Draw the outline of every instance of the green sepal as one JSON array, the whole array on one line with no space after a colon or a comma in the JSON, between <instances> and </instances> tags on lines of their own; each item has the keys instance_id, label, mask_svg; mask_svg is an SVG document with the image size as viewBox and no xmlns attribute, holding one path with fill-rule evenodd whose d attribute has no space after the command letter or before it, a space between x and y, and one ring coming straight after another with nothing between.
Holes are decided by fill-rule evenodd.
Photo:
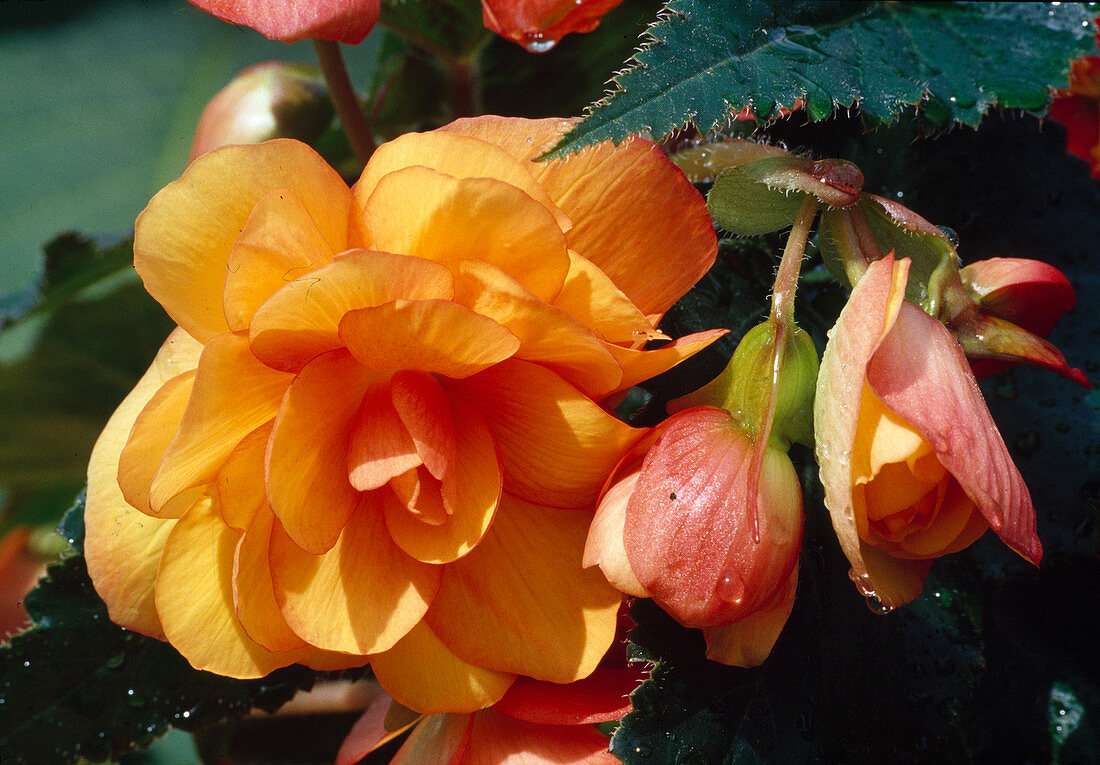
<instances>
[{"instance_id":1,"label":"green sepal","mask_svg":"<svg viewBox=\"0 0 1100 765\"><path fill-rule=\"evenodd\" d=\"M788 444L795 442L813 445L812 409L819 362L816 350L809 335L792 324L788 325L777 361L776 338L780 322L770 318L747 332L737 347L729 363L719 376L702 388L673 402L669 408L676 410L699 405L717 406L726 410L749 437L755 439L765 426L773 386L779 386L769 437L780 448L786 450Z\"/></svg>"},{"instance_id":2,"label":"green sepal","mask_svg":"<svg viewBox=\"0 0 1100 765\"><path fill-rule=\"evenodd\" d=\"M774 232L792 225L806 197L811 195L827 208L841 208L851 206L859 200L863 179L861 171L852 163L836 159L814 160L790 156L772 156L729 169L719 174L708 196L708 208L713 220L723 229L738 235L756 235Z\"/></svg>"},{"instance_id":3,"label":"green sepal","mask_svg":"<svg viewBox=\"0 0 1100 765\"><path fill-rule=\"evenodd\" d=\"M869 263L893 251L895 259L908 258L911 262L905 298L919 305L932 316L939 316L944 288L959 268L959 259L952 241L943 231L902 205L874 195L864 194L858 204L843 210L824 210L820 219L818 243L822 258L831 275L839 282L852 289Z\"/></svg>"}]
</instances>

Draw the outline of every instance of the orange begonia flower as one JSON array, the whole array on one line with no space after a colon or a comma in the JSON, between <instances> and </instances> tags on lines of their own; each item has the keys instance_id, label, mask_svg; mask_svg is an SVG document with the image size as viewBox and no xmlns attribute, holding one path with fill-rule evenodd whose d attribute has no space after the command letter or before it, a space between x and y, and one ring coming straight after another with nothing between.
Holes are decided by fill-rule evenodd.
<instances>
[{"instance_id":1,"label":"orange begonia flower","mask_svg":"<svg viewBox=\"0 0 1100 765\"><path fill-rule=\"evenodd\" d=\"M371 663L382 685L399 702L423 712L470 712L498 701L518 674L561 684L589 675L612 640L620 595L598 571L581 569L581 557L595 501L606 475L644 432L627 426L603 409L601 401L676 364L722 334L706 332L645 352L641 344L660 335L653 323L711 265L717 245L702 198L652 142L601 145L559 162L533 163L569 124L488 117L459 122L432 133L406 135L378 149L352 190L309 147L287 139L207 152L153 199L135 226L135 266L147 288L179 325L101 435L91 458L86 516L88 569L115 622L168 640L197 668L237 677L256 677L296 661L319 669Z\"/></svg>"},{"instance_id":2,"label":"orange begonia flower","mask_svg":"<svg viewBox=\"0 0 1100 765\"><path fill-rule=\"evenodd\" d=\"M269 38L289 43L311 38L358 45L376 25L380 11L380 0L188 0L194 5L226 21L251 27Z\"/></svg>"},{"instance_id":3,"label":"orange begonia flower","mask_svg":"<svg viewBox=\"0 0 1100 765\"><path fill-rule=\"evenodd\" d=\"M574 32L584 33L596 29L603 15L620 4L623 0L482 0L483 20L486 27L496 33L525 47L532 52L547 52L565 35Z\"/></svg>"},{"instance_id":4,"label":"orange begonia flower","mask_svg":"<svg viewBox=\"0 0 1100 765\"><path fill-rule=\"evenodd\" d=\"M1036 565L1042 557L1030 495L991 417L960 347L941 324L904 299L909 260L894 261L892 255L872 263L856 286L831 335L822 361L815 403L816 452L827 505L840 543L852 566L851 576L861 592L890 609L918 597L934 558L966 548L991 527L1007 545Z\"/></svg>"},{"instance_id":5,"label":"orange begonia flower","mask_svg":"<svg viewBox=\"0 0 1100 765\"><path fill-rule=\"evenodd\" d=\"M354 765L369 753L412 727L412 732L392 759L390 764L446 763L450 765L490 765L513 761L529 765L614 765L620 761L608 752L609 740L592 724L617 720L632 709L629 695L645 678L647 671L602 665L587 678L563 686L520 677L494 707L469 714L410 715L385 694L378 696L348 734L336 759L336 765Z\"/></svg>"}]
</instances>

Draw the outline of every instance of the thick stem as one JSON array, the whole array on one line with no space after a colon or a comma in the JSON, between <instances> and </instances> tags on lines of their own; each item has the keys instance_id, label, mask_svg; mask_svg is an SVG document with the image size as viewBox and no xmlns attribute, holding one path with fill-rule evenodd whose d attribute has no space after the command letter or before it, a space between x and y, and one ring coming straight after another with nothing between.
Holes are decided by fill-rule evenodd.
<instances>
[{"instance_id":1,"label":"thick stem","mask_svg":"<svg viewBox=\"0 0 1100 765\"><path fill-rule=\"evenodd\" d=\"M349 79L338 43L324 40L313 40L319 63L327 84L336 112L340 119L346 136L359 164L364 167L376 148L372 132Z\"/></svg>"},{"instance_id":2,"label":"thick stem","mask_svg":"<svg viewBox=\"0 0 1100 765\"><path fill-rule=\"evenodd\" d=\"M769 442L779 394L779 379L789 333L794 329L793 315L795 294L802 262L812 223L820 205L815 197L808 194L794 222L780 263L773 290L771 313L769 319L775 326L774 344L772 350L772 376L769 402L753 445L754 451L749 479L750 495L753 500L753 543L760 543L759 506L758 502L760 472Z\"/></svg>"},{"instance_id":3,"label":"thick stem","mask_svg":"<svg viewBox=\"0 0 1100 765\"><path fill-rule=\"evenodd\" d=\"M820 205L816 198L808 194L796 217L786 244L773 289L771 318L777 320L782 324L792 321L794 306L794 299L801 266L812 223Z\"/></svg>"},{"instance_id":4,"label":"thick stem","mask_svg":"<svg viewBox=\"0 0 1100 765\"><path fill-rule=\"evenodd\" d=\"M481 113L480 94L477 81L477 58L452 60L448 65L450 78L451 92L451 102L454 118L475 116Z\"/></svg>"}]
</instances>

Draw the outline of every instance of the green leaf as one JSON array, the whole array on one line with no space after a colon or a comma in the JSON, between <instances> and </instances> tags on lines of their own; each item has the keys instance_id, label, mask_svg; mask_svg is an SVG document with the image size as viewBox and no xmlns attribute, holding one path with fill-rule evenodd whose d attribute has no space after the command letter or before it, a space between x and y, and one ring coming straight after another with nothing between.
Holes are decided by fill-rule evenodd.
<instances>
[{"instance_id":1,"label":"green leaf","mask_svg":"<svg viewBox=\"0 0 1100 765\"><path fill-rule=\"evenodd\" d=\"M0 484L12 495L0 514L0 531L16 522L56 522L83 484L91 447L114 409L145 370L173 325L158 304L147 295L133 270L130 240L103 247L77 234L64 234L46 246L46 267L38 302L0 333Z\"/></svg>"},{"instance_id":2,"label":"green leaf","mask_svg":"<svg viewBox=\"0 0 1100 765\"><path fill-rule=\"evenodd\" d=\"M47 577L26 597L25 605L36 625L0 647L0 753L15 762L42 763L76 762L82 758L95 762L115 758L136 747L145 746L172 726L192 730L245 714L255 706L273 712L300 689L311 687L318 674L301 666L287 667L259 680L240 681L194 670L169 644L128 631L112 623L87 574L83 556L76 555L50 567ZM80 501L64 522L64 534L80 543L83 506Z\"/></svg>"},{"instance_id":3,"label":"green leaf","mask_svg":"<svg viewBox=\"0 0 1100 765\"><path fill-rule=\"evenodd\" d=\"M559 156L608 139L618 141L643 132L660 138L691 121L703 134L728 123L732 114L750 107L759 120L767 120L803 101L810 120L822 120L843 109L858 108L874 122L891 122L907 107L914 106L934 128L957 122L974 126L991 107L1043 110L1054 88L1066 86L1070 59L1094 52L1091 6L1075 3L766 2L762 0L673 0L649 34L651 38L629 63L628 70L614 78L616 92L593 107L587 117L546 156Z\"/></svg>"}]
</instances>

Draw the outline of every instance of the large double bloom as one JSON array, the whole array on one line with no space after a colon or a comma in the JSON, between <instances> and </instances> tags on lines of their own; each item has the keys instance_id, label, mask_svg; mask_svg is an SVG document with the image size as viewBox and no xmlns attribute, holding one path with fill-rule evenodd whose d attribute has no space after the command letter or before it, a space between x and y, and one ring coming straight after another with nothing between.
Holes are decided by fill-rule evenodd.
<instances>
[{"instance_id":1,"label":"large double bloom","mask_svg":"<svg viewBox=\"0 0 1100 765\"><path fill-rule=\"evenodd\" d=\"M533 163L568 124L481 117L426 134L409 134L380 148L352 190L307 146L287 140L210 151L153 199L136 224L135 265L148 290L180 325L97 442L89 470L86 555L91 576L116 623L170 641L197 669L250 678L294 662L325 668L369 663L391 696L420 711L469 711L497 702L518 674L562 684L590 674L613 638L620 594L580 559L601 482L641 435L605 411L604 400L699 350L719 333L704 333L646 352L657 319L712 263L717 246L703 200L651 142L604 145L556 163Z\"/></svg>"}]
</instances>

